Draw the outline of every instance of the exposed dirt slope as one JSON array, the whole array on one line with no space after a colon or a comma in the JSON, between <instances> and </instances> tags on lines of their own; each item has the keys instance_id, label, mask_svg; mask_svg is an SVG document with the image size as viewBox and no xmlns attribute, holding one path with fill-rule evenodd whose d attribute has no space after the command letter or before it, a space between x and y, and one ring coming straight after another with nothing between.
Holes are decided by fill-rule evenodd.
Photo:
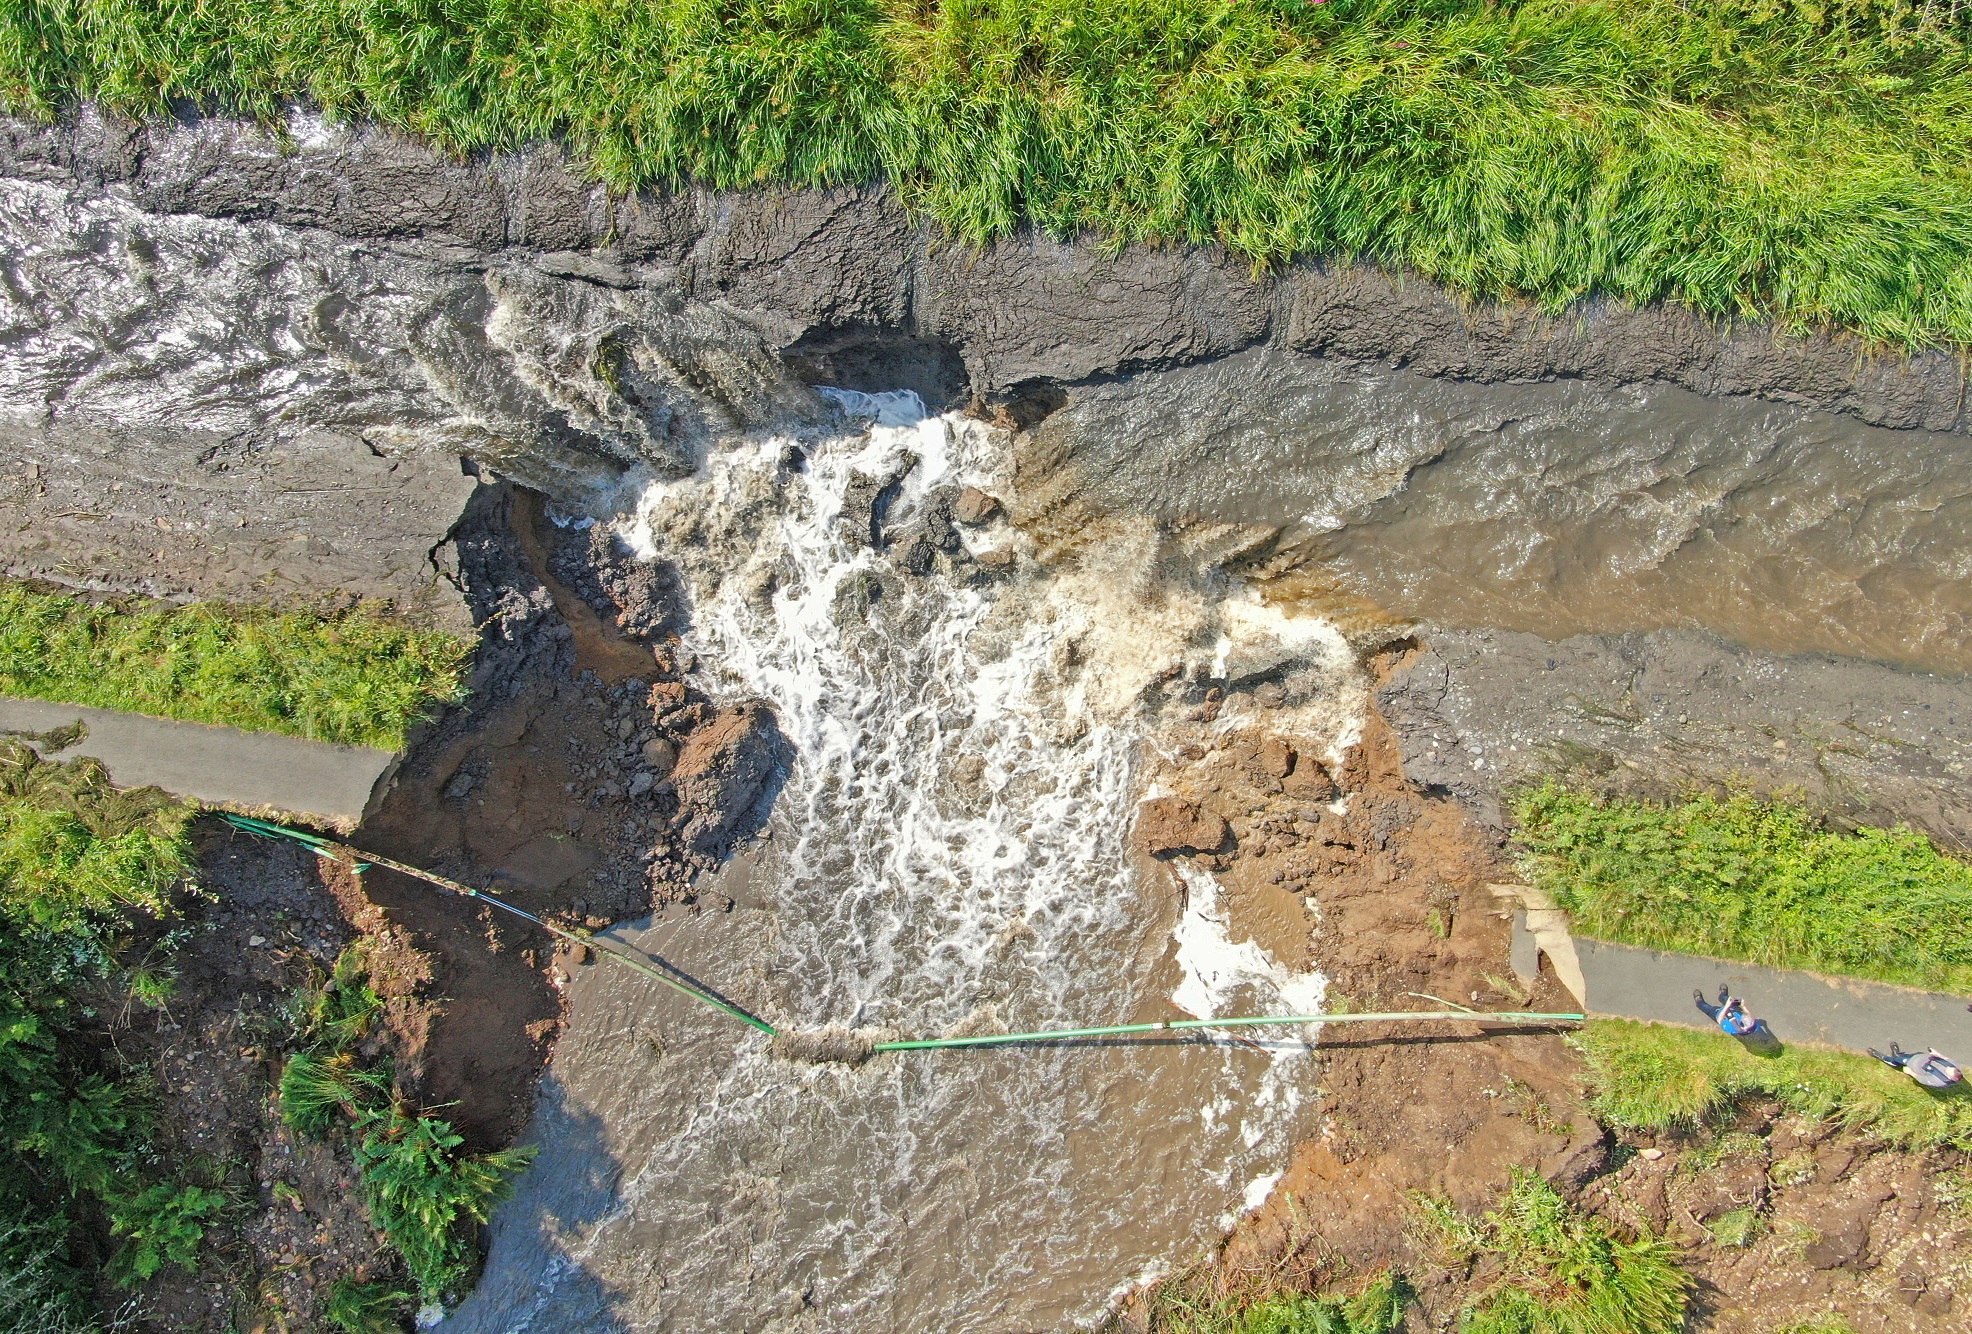
<instances>
[{"instance_id":1,"label":"exposed dirt slope","mask_svg":"<svg viewBox=\"0 0 1972 1334\"><path fill-rule=\"evenodd\" d=\"M1491 1271L1447 1267L1413 1203L1420 1192L1477 1212L1495 1201L1516 1165L1536 1168L1582 1205L1627 1229L1647 1227L1674 1239L1699 1287L1692 1330L1767 1331L1838 1309L1860 1334L1925 1329L1966 1317L1972 1223L1964 1154L1901 1152L1754 1104L1721 1133L1687 1137L1607 1134L1585 1106L1582 1064L1559 1033L1478 1030L1328 1032L1323 1037L1325 1130L1299 1147L1267 1203L1241 1221L1219 1256L1215 1277L1228 1291L1266 1285L1347 1287L1368 1271L1398 1268L1418 1289L1413 1330L1451 1329L1460 1308L1494 1281ZM1234 925L1278 950L1291 948L1299 914L1279 901L1310 893L1320 906L1320 926L1301 957L1331 977L1333 999L1356 1008L1402 1008L1428 996L1489 1008L1574 1009L1575 1001L1547 975L1528 993L1507 970L1507 925L1483 887L1505 873L1499 836L1458 803L1407 784L1394 734L1376 717L1337 778L1348 812L1297 834L1270 833L1265 809L1283 796L1261 762L1215 773L1206 802L1229 818L1234 842L1214 860L1231 893ZM1762 1216L1747 1245L1726 1245L1726 1215L1751 1208ZM1245 744L1257 761L1268 745L1258 735Z\"/></svg>"}]
</instances>

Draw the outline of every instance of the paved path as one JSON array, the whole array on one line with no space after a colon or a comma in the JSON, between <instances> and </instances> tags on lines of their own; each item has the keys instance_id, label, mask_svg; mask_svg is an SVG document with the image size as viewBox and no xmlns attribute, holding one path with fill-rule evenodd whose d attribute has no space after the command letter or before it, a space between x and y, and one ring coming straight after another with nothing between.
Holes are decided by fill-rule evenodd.
<instances>
[{"instance_id":1,"label":"paved path","mask_svg":"<svg viewBox=\"0 0 1972 1334\"><path fill-rule=\"evenodd\" d=\"M59 758L92 757L103 761L116 785L127 787L151 785L192 798L249 807L268 807L346 825L360 821L375 791L396 762L391 752L208 725L165 720L111 710L0 696L0 732L46 732L81 719L89 730L82 742L56 753Z\"/></svg>"},{"instance_id":2,"label":"paved path","mask_svg":"<svg viewBox=\"0 0 1972 1334\"><path fill-rule=\"evenodd\" d=\"M1885 1051L1892 1040L1909 1049L1937 1048L1958 1059L1972 1061L1972 1017L1965 998L1849 978L1778 969L1604 942L1577 935L1573 939L1588 993L1583 999L1588 1012L1699 1027L1712 1027L1693 1002L1692 991L1701 989L1711 1001L1723 982L1783 1041L1815 1042L1860 1051L1872 1046Z\"/></svg>"}]
</instances>

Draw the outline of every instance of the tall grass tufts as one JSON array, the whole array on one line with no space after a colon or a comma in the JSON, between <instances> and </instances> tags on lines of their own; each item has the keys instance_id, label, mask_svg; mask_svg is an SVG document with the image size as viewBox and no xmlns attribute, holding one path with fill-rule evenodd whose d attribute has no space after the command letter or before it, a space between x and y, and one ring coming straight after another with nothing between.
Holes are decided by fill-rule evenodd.
<instances>
[{"instance_id":1,"label":"tall grass tufts","mask_svg":"<svg viewBox=\"0 0 1972 1334\"><path fill-rule=\"evenodd\" d=\"M1667 297L1720 317L1767 310L1792 323L1834 323L1892 343L1972 342L1972 83L1965 7L1898 0L1334 0L1123 0L1119 2L955 0L506 0L497 4L388 0L0 0L0 100L22 112L49 116L87 97L138 115L194 104L280 120L292 99L429 136L457 152L504 149L561 134L620 190L689 179L718 187L884 181L959 236L985 240L1030 223L1055 234L1091 228L1116 240L1219 242L1260 265L1312 252L1405 265L1479 295L1528 294L1553 307L1598 292L1640 302Z\"/></svg>"},{"instance_id":2,"label":"tall grass tufts","mask_svg":"<svg viewBox=\"0 0 1972 1334\"><path fill-rule=\"evenodd\" d=\"M1420 1212L1442 1250L1461 1264L1485 1254L1499 1267L1500 1279L1461 1313L1460 1334L1673 1334L1682 1327L1692 1285L1665 1242L1647 1234L1628 1241L1617 1236L1606 1222L1577 1210L1536 1173L1516 1168L1508 1189L1497 1206L1478 1219L1467 1218L1441 1202L1420 1200Z\"/></svg>"},{"instance_id":3,"label":"tall grass tufts","mask_svg":"<svg viewBox=\"0 0 1972 1334\"><path fill-rule=\"evenodd\" d=\"M1595 1020L1575 1037L1589 1065L1592 1108L1606 1123L1625 1128L1658 1130L1701 1127L1749 1096L1766 1096L1797 1112L1866 1132L1891 1144L1911 1148L1953 1147L1972 1152L1972 1093L1963 1088L1934 1093L1874 1059L1851 1053L1792 1045L1777 1056L1759 1056L1713 1033L1617 1020Z\"/></svg>"},{"instance_id":4,"label":"tall grass tufts","mask_svg":"<svg viewBox=\"0 0 1972 1334\"><path fill-rule=\"evenodd\" d=\"M1673 804L1601 799L1550 781L1520 794L1514 806L1523 865L1533 882L1568 910L1578 931L1604 939L1782 967L1817 970L1972 995L1972 865L1942 852L1910 829L1835 832L1801 806L1745 796L1695 795Z\"/></svg>"}]
</instances>

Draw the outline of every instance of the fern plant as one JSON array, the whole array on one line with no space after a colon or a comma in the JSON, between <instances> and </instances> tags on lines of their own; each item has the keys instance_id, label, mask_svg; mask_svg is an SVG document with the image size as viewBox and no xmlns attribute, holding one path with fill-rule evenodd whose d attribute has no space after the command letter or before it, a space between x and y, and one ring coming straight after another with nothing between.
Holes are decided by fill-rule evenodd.
<instances>
[{"instance_id":1,"label":"fern plant","mask_svg":"<svg viewBox=\"0 0 1972 1334\"><path fill-rule=\"evenodd\" d=\"M493 1208L511 1189L510 1178L524 1168L535 1154L531 1146L481 1155L462 1153L463 1138L445 1121L407 1111L401 1104L366 1113L359 1122L355 1155L370 1216L402 1255L425 1301L442 1303L454 1297L472 1272L475 1229L487 1221Z\"/></svg>"},{"instance_id":2,"label":"fern plant","mask_svg":"<svg viewBox=\"0 0 1972 1334\"><path fill-rule=\"evenodd\" d=\"M400 1334L416 1298L413 1294L394 1284L378 1282L362 1283L346 1275L331 1285L322 1305L323 1320L344 1334Z\"/></svg>"}]
</instances>

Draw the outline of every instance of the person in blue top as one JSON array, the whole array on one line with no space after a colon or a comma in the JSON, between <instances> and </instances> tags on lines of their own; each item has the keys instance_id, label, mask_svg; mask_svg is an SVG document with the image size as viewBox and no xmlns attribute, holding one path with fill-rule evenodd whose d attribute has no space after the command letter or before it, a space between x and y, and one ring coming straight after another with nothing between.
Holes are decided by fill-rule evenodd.
<instances>
[{"instance_id":1,"label":"person in blue top","mask_svg":"<svg viewBox=\"0 0 1972 1334\"><path fill-rule=\"evenodd\" d=\"M1716 1023L1724 1033L1737 1038L1752 1035L1761 1028L1763 1022L1751 1016L1739 998L1731 996L1728 987L1723 984L1719 988L1717 1005L1707 1002L1702 991L1693 991L1697 1007Z\"/></svg>"},{"instance_id":2,"label":"person in blue top","mask_svg":"<svg viewBox=\"0 0 1972 1334\"><path fill-rule=\"evenodd\" d=\"M1964 1075L1960 1067L1934 1049L1921 1053L1904 1052L1896 1043L1891 1042L1889 1056L1870 1048L1868 1054L1896 1069L1900 1070L1924 1087L1942 1090L1963 1082Z\"/></svg>"}]
</instances>

